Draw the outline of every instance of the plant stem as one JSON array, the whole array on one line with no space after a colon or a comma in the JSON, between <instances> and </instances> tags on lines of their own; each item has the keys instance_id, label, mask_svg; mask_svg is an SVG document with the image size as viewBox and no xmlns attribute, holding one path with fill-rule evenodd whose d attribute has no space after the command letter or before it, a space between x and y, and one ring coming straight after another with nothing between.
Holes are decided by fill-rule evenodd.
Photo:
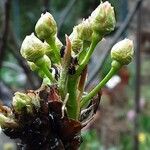
<instances>
[{"instance_id":1,"label":"plant stem","mask_svg":"<svg viewBox=\"0 0 150 150\"><path fill-rule=\"evenodd\" d=\"M78 119L78 115L79 109L78 111L79 107L79 104L77 100L77 88L78 78L76 78L76 76L69 75L68 78L68 86L67 84L68 91L67 91L69 94L69 98L67 104L67 110L69 118L71 118L76 120Z\"/></svg>"},{"instance_id":2,"label":"plant stem","mask_svg":"<svg viewBox=\"0 0 150 150\"><path fill-rule=\"evenodd\" d=\"M93 98L101 89L101 88L105 86L105 85L114 74L116 74L116 73L119 69L115 67L112 67L110 71L109 72L101 82L89 93L84 97L81 99L80 107L82 108L83 107L88 104L92 97Z\"/></svg>"},{"instance_id":3,"label":"plant stem","mask_svg":"<svg viewBox=\"0 0 150 150\"><path fill-rule=\"evenodd\" d=\"M79 82L78 87L79 92L77 100L80 101L81 98L84 90L86 80L87 74L87 66L86 66L81 75L80 78Z\"/></svg>"},{"instance_id":4,"label":"plant stem","mask_svg":"<svg viewBox=\"0 0 150 150\"><path fill-rule=\"evenodd\" d=\"M46 75L54 84L56 82L55 78L54 78L49 70L46 66L47 65L42 65L40 68Z\"/></svg>"},{"instance_id":5,"label":"plant stem","mask_svg":"<svg viewBox=\"0 0 150 150\"><path fill-rule=\"evenodd\" d=\"M70 64L71 58L71 43L68 36L66 34L66 47L64 57L61 64L62 64L62 69L60 74L59 85L58 84L59 89L62 99L63 101L67 93L67 85L68 73L68 69Z\"/></svg>"},{"instance_id":6,"label":"plant stem","mask_svg":"<svg viewBox=\"0 0 150 150\"><path fill-rule=\"evenodd\" d=\"M55 57L57 63L60 63L60 58L61 60L59 51L55 43L55 38L52 38L45 41L49 44L53 51L52 52L54 53Z\"/></svg>"},{"instance_id":7,"label":"plant stem","mask_svg":"<svg viewBox=\"0 0 150 150\"><path fill-rule=\"evenodd\" d=\"M79 76L80 75L82 71L85 67L90 59L93 52L95 48L99 41L97 38L93 38L92 42L88 51L89 52L87 52L85 57L81 63L81 64L77 70L76 75Z\"/></svg>"}]
</instances>

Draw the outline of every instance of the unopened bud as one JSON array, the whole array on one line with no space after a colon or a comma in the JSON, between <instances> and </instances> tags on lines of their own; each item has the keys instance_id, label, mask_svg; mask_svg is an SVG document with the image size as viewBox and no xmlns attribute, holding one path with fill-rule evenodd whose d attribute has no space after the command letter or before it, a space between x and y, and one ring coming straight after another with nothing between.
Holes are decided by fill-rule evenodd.
<instances>
[{"instance_id":1,"label":"unopened bud","mask_svg":"<svg viewBox=\"0 0 150 150\"><path fill-rule=\"evenodd\" d=\"M39 69L40 68L36 66L35 63L28 61L27 62L28 65L32 71L38 71Z\"/></svg>"},{"instance_id":2,"label":"unopened bud","mask_svg":"<svg viewBox=\"0 0 150 150\"><path fill-rule=\"evenodd\" d=\"M51 62L50 58L46 55L44 55L43 58L45 63L48 67L50 70L51 66Z\"/></svg>"},{"instance_id":3,"label":"unopened bud","mask_svg":"<svg viewBox=\"0 0 150 150\"><path fill-rule=\"evenodd\" d=\"M57 26L56 22L53 17L49 12L44 13L46 14L42 14L35 27L35 31L37 35L40 39L42 39L46 40L56 35L57 31Z\"/></svg>"},{"instance_id":4,"label":"unopened bud","mask_svg":"<svg viewBox=\"0 0 150 150\"><path fill-rule=\"evenodd\" d=\"M25 111L26 109L28 112L32 112L31 107L31 98L26 94L18 92L16 92L14 98L13 96L13 100L12 104L15 111L20 114L21 113ZM28 107L28 111L27 109Z\"/></svg>"},{"instance_id":5,"label":"unopened bud","mask_svg":"<svg viewBox=\"0 0 150 150\"><path fill-rule=\"evenodd\" d=\"M40 108L40 99L39 95L35 93L30 92L26 94L31 98L31 102L33 106L37 109Z\"/></svg>"},{"instance_id":6,"label":"unopened bud","mask_svg":"<svg viewBox=\"0 0 150 150\"><path fill-rule=\"evenodd\" d=\"M17 123L12 119L8 117L7 118L4 114L0 113L0 127L5 128L9 128L7 127L12 128L13 128L17 127Z\"/></svg>"},{"instance_id":7,"label":"unopened bud","mask_svg":"<svg viewBox=\"0 0 150 150\"><path fill-rule=\"evenodd\" d=\"M91 20L93 30L103 36L104 35L109 33L114 30L116 22L115 17L114 9L108 1L105 2L100 4L92 13L90 18Z\"/></svg>"},{"instance_id":8,"label":"unopened bud","mask_svg":"<svg viewBox=\"0 0 150 150\"><path fill-rule=\"evenodd\" d=\"M63 45L61 41L60 41L58 37L56 37L55 43L57 48L60 50Z\"/></svg>"},{"instance_id":9,"label":"unopened bud","mask_svg":"<svg viewBox=\"0 0 150 150\"><path fill-rule=\"evenodd\" d=\"M112 59L117 61L118 62L123 65L125 65L129 64L132 60L134 52L134 48L133 43L132 41L128 39L125 39L121 41L114 45L111 51L111 57Z\"/></svg>"},{"instance_id":10,"label":"unopened bud","mask_svg":"<svg viewBox=\"0 0 150 150\"><path fill-rule=\"evenodd\" d=\"M81 40L86 41L91 41L92 39L92 34L93 32L90 21L89 19L85 19L87 20L83 20L81 24L77 25L75 29L77 30L78 36Z\"/></svg>"},{"instance_id":11,"label":"unopened bud","mask_svg":"<svg viewBox=\"0 0 150 150\"><path fill-rule=\"evenodd\" d=\"M8 118L1 113L0 114L0 126L3 128L8 120Z\"/></svg>"},{"instance_id":12,"label":"unopened bud","mask_svg":"<svg viewBox=\"0 0 150 150\"><path fill-rule=\"evenodd\" d=\"M46 51L45 54L50 58L53 63L57 63L56 62L54 51L49 44L45 41L44 43L46 47ZM63 45L60 40L56 37L55 42L55 44L57 48L57 51L58 49L60 54L60 50Z\"/></svg>"},{"instance_id":13,"label":"unopened bud","mask_svg":"<svg viewBox=\"0 0 150 150\"><path fill-rule=\"evenodd\" d=\"M76 28L75 26L72 33L69 37L71 42L72 50L76 53L78 53L80 50L83 44L83 40L80 39L77 32Z\"/></svg>"},{"instance_id":14,"label":"unopened bud","mask_svg":"<svg viewBox=\"0 0 150 150\"><path fill-rule=\"evenodd\" d=\"M22 56L28 61L34 62L40 58L43 57L44 53L45 55L45 47L44 43L37 38L34 34L33 32L31 35L27 36L26 37L23 42L21 48L21 50L20 51Z\"/></svg>"}]
</instances>

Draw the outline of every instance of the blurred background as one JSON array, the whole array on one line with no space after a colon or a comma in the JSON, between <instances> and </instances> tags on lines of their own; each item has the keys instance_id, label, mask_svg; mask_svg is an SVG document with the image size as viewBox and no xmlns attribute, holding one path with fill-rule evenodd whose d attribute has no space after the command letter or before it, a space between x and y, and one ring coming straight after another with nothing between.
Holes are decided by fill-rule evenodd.
<instances>
[{"instance_id":1,"label":"blurred background","mask_svg":"<svg viewBox=\"0 0 150 150\"><path fill-rule=\"evenodd\" d=\"M103 93L100 106L93 121L83 131L83 141L80 149L93 150L143 150L150 150L150 65L150 7L150 0L108 0L114 6L117 20L116 30L100 42L95 51L89 65L89 75L87 81L86 89L89 90L101 80L106 75L110 68L111 61L109 57L109 53L112 46L118 41L126 37L130 38L134 41L135 49L135 57L133 62L127 67L122 68L116 76L115 75L103 90ZM29 89L36 89L41 85L41 80L35 73L31 72L25 61L21 56L19 51L22 42L26 35L31 34L34 30L35 25L42 12L49 11L54 17L58 25L58 36L64 44L65 33L69 35L72 31L73 26L81 22L83 18L87 18L90 14L99 4L101 0L35 0L26 1L28 0L0 0L0 102L7 105L10 105L13 93L17 91L23 91ZM11 140L1 134L0 147L5 142L10 142Z\"/></svg>"}]
</instances>

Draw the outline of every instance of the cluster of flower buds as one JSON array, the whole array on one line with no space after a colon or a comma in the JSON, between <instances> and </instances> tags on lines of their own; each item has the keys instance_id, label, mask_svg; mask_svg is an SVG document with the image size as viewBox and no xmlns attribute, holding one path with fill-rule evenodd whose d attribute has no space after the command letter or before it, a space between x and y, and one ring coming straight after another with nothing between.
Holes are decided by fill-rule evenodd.
<instances>
[{"instance_id":1,"label":"cluster of flower buds","mask_svg":"<svg viewBox=\"0 0 150 150\"><path fill-rule=\"evenodd\" d=\"M105 1L107 2L102 3L93 11L91 15L88 19L84 19L81 24L78 25L74 27L72 34L70 36L72 43L72 47L73 51L78 52L80 51L84 42L87 41L90 43L93 41L91 40L96 40L100 41L104 35L108 34L109 33L114 30L116 22L115 17L114 9L109 2ZM97 39L94 39L95 38Z\"/></svg>"},{"instance_id":2,"label":"cluster of flower buds","mask_svg":"<svg viewBox=\"0 0 150 150\"><path fill-rule=\"evenodd\" d=\"M41 125L36 128L36 132L32 132L32 134L38 134L46 137L49 141L54 141L57 137L61 138L57 141L60 147L62 147L62 142L64 147L68 146L73 146L71 142L76 143L76 136L87 123L92 119L91 117L96 111L94 106L100 104L97 102L95 104L95 98L111 77L124 65L128 65L132 60L134 52L133 47L133 42L127 38L114 45L111 51L112 64L109 72L102 81L89 92L85 94L84 90L87 74L87 66L90 59L95 48L101 39L107 34L114 30L116 22L115 17L114 9L109 2L106 1L98 6L87 19L85 19L78 25L73 28L73 31L70 36L66 36L66 46L63 46L57 35L57 26L56 22L51 14L47 12L42 14L35 27L35 35L33 33L25 38L22 44L20 52L27 62L32 71L36 71L41 78L43 78L43 83L41 87L49 86L49 88L40 89L40 94L34 92L22 93L16 92L12 103L12 111L7 115L0 111L0 124L4 129L6 128L19 126L21 121L21 130L23 133L18 132L20 136L24 133L31 134L29 129L31 125L33 130L36 122ZM63 138L72 138L69 144L64 142ZM46 130L50 130L47 135L43 130L43 124ZM58 127L59 133L57 130L51 131L53 126ZM68 131L70 133L66 133L66 137L59 132ZM26 115L30 117L31 121L27 121L25 117ZM32 145L32 140L25 139ZM22 131L27 128L27 133ZM101 99L98 96L97 101ZM41 138L37 140L44 140ZM40 134L37 130L40 130ZM72 147L68 148L72 150ZM85 107L87 111L84 110ZM27 122L22 122L26 120ZM42 141L41 143L46 141Z\"/></svg>"},{"instance_id":3,"label":"cluster of flower buds","mask_svg":"<svg viewBox=\"0 0 150 150\"><path fill-rule=\"evenodd\" d=\"M40 103L38 95L34 93L30 93L26 94L18 92L16 92L14 97L13 98L12 104L13 108L17 114L28 113L33 113L34 109L38 109L40 107Z\"/></svg>"}]
</instances>

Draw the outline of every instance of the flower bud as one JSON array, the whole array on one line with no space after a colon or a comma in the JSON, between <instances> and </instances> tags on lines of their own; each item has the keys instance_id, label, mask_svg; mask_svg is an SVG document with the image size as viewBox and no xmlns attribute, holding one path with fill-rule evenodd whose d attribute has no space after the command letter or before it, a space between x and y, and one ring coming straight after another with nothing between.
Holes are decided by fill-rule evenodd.
<instances>
[{"instance_id":1,"label":"flower bud","mask_svg":"<svg viewBox=\"0 0 150 150\"><path fill-rule=\"evenodd\" d=\"M91 27L91 24L89 19L85 19L87 20L83 20L81 24L77 25L75 29L77 30L78 36L81 40L86 41L91 41L92 39L92 35L93 31Z\"/></svg>"},{"instance_id":2,"label":"flower bud","mask_svg":"<svg viewBox=\"0 0 150 150\"><path fill-rule=\"evenodd\" d=\"M13 102L12 103L14 110L18 113L24 112L26 109L28 112L32 112L31 103L31 98L26 94L18 92L16 92L14 97L13 98ZM27 109L28 107L28 111Z\"/></svg>"},{"instance_id":3,"label":"flower bud","mask_svg":"<svg viewBox=\"0 0 150 150\"><path fill-rule=\"evenodd\" d=\"M50 70L51 66L51 62L50 58L46 55L44 55L43 58L45 63L48 67Z\"/></svg>"},{"instance_id":4,"label":"flower bud","mask_svg":"<svg viewBox=\"0 0 150 150\"><path fill-rule=\"evenodd\" d=\"M37 35L40 39L42 39L46 40L56 35L57 31L57 27L56 22L53 17L49 12L44 13L46 14L42 14L40 18L36 24L35 29L35 31Z\"/></svg>"},{"instance_id":5,"label":"flower bud","mask_svg":"<svg viewBox=\"0 0 150 150\"><path fill-rule=\"evenodd\" d=\"M112 47L111 53L111 57L114 61L115 60L120 63L120 64L125 65L129 64L132 60L134 52L134 48L133 43L132 41L128 39L125 39L121 41L116 44Z\"/></svg>"},{"instance_id":6,"label":"flower bud","mask_svg":"<svg viewBox=\"0 0 150 150\"><path fill-rule=\"evenodd\" d=\"M103 36L104 35L109 33L114 30L116 22L115 17L114 9L108 1L107 1L103 3L102 3L92 12L91 17L90 17L93 30L97 33L98 33Z\"/></svg>"},{"instance_id":7,"label":"flower bud","mask_svg":"<svg viewBox=\"0 0 150 150\"><path fill-rule=\"evenodd\" d=\"M31 103L36 109L40 108L40 98L38 94L31 92L27 93L27 94L30 98L31 99Z\"/></svg>"},{"instance_id":8,"label":"flower bud","mask_svg":"<svg viewBox=\"0 0 150 150\"><path fill-rule=\"evenodd\" d=\"M36 65L34 64L36 63L30 62L28 60L27 64L28 62L28 65L32 71L34 71L38 73L39 77L44 78L45 76L44 72Z\"/></svg>"},{"instance_id":9,"label":"flower bud","mask_svg":"<svg viewBox=\"0 0 150 150\"><path fill-rule=\"evenodd\" d=\"M45 41L44 43L46 47L46 51L45 54L50 58L53 63L57 63L56 62L55 56L53 51L54 51L49 44ZM57 51L58 49L60 54L60 50L63 45L60 40L56 37L55 44L57 48Z\"/></svg>"},{"instance_id":10,"label":"flower bud","mask_svg":"<svg viewBox=\"0 0 150 150\"><path fill-rule=\"evenodd\" d=\"M28 61L27 62L28 65L32 71L38 71L39 69L39 67L35 65L35 63Z\"/></svg>"},{"instance_id":11,"label":"flower bud","mask_svg":"<svg viewBox=\"0 0 150 150\"><path fill-rule=\"evenodd\" d=\"M17 126L17 124L14 120L10 118L5 116L4 114L0 113L0 127L5 128L12 127L12 128Z\"/></svg>"},{"instance_id":12,"label":"flower bud","mask_svg":"<svg viewBox=\"0 0 150 150\"><path fill-rule=\"evenodd\" d=\"M8 120L8 118L1 113L0 114L0 126L3 128Z\"/></svg>"},{"instance_id":13,"label":"flower bud","mask_svg":"<svg viewBox=\"0 0 150 150\"><path fill-rule=\"evenodd\" d=\"M28 61L34 62L40 58L43 57L44 53L45 55L45 50L46 48L43 42L38 39L34 34L33 32L31 35L27 36L26 37L23 42L21 48L21 50L20 51L22 56Z\"/></svg>"},{"instance_id":14,"label":"flower bud","mask_svg":"<svg viewBox=\"0 0 150 150\"><path fill-rule=\"evenodd\" d=\"M78 53L80 50L83 44L83 40L80 39L77 32L76 27L74 27L73 31L69 37L71 42L72 50L76 53Z\"/></svg>"},{"instance_id":15,"label":"flower bud","mask_svg":"<svg viewBox=\"0 0 150 150\"><path fill-rule=\"evenodd\" d=\"M57 48L60 50L63 45L61 41L60 41L58 37L56 37L55 43Z\"/></svg>"}]
</instances>

